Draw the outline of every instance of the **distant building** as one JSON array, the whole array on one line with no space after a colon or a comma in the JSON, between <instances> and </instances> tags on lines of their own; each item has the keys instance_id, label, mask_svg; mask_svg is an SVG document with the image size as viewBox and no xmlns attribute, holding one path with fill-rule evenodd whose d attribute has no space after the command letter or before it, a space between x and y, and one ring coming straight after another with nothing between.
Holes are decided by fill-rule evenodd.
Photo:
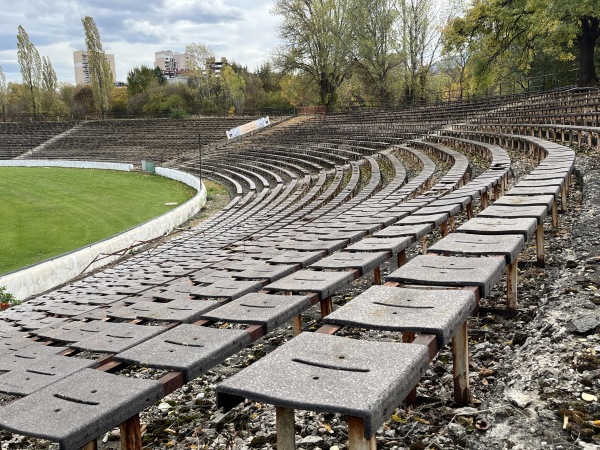
<instances>
[{"instance_id":1,"label":"distant building","mask_svg":"<svg viewBox=\"0 0 600 450\"><path fill-rule=\"evenodd\" d=\"M74 52L74 61L75 77L75 81L77 85L82 84L90 84L90 78L88 62L88 54L86 50L80 50ZM112 76L112 83L116 82L116 73L115 58L113 54L105 54L106 61L108 62L109 66Z\"/></svg>"},{"instance_id":2,"label":"distant building","mask_svg":"<svg viewBox=\"0 0 600 450\"><path fill-rule=\"evenodd\" d=\"M155 52L155 59L154 66L159 68L165 77L172 78L187 74L189 71L194 69L192 56L188 54L175 52L169 50L163 51Z\"/></svg>"},{"instance_id":3,"label":"distant building","mask_svg":"<svg viewBox=\"0 0 600 450\"><path fill-rule=\"evenodd\" d=\"M222 71L228 64L226 57L222 57L220 61L216 61L214 57L207 59L205 65L207 67L203 70L203 74L208 75L206 74L211 74L215 76L215 77L219 77Z\"/></svg>"}]
</instances>

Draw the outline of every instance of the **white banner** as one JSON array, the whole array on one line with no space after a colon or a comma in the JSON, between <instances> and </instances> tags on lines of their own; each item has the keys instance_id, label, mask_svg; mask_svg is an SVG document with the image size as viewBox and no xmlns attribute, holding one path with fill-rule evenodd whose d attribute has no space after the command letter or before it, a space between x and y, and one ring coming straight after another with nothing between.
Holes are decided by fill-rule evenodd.
<instances>
[{"instance_id":1,"label":"white banner","mask_svg":"<svg viewBox=\"0 0 600 450\"><path fill-rule=\"evenodd\" d=\"M235 138L267 126L270 124L269 117L261 118L255 121L251 122L245 124L227 131L226 132L227 138L230 139Z\"/></svg>"}]
</instances>

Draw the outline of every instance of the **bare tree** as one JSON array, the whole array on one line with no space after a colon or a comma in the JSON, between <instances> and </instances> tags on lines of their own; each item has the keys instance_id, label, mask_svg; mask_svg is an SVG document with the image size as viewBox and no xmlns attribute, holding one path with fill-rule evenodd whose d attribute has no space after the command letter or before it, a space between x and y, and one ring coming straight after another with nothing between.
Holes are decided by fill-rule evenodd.
<instances>
[{"instance_id":1,"label":"bare tree","mask_svg":"<svg viewBox=\"0 0 600 450\"><path fill-rule=\"evenodd\" d=\"M104 117L109 107L109 94L112 87L112 76L109 65L106 59L98 29L93 18L87 16L82 19L84 29L90 79L96 107L103 117Z\"/></svg>"},{"instance_id":2,"label":"bare tree","mask_svg":"<svg viewBox=\"0 0 600 450\"><path fill-rule=\"evenodd\" d=\"M194 69L200 72L206 68L206 61L211 58L215 57L210 47L202 43L194 43L194 42L186 46L185 53L191 56L191 62Z\"/></svg>"},{"instance_id":3,"label":"bare tree","mask_svg":"<svg viewBox=\"0 0 600 450\"><path fill-rule=\"evenodd\" d=\"M17 38L17 54L24 85L25 85L28 91L34 116L38 115L39 109L39 101L41 85L42 63L39 53L36 48L31 42L27 33L23 27L19 24Z\"/></svg>"},{"instance_id":4,"label":"bare tree","mask_svg":"<svg viewBox=\"0 0 600 450\"><path fill-rule=\"evenodd\" d=\"M430 0L400 0L398 6L401 23L401 47L406 59L405 86L405 100L411 102L418 100L425 100L427 84L431 70L440 54L442 39L441 29L455 7L455 2L446 2Z\"/></svg>"}]
</instances>

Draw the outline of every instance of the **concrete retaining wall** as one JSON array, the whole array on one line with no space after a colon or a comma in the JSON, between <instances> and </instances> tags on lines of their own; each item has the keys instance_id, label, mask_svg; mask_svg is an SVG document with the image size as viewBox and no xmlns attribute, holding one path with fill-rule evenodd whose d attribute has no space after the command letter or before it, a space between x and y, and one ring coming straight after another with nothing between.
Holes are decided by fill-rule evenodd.
<instances>
[{"instance_id":1,"label":"concrete retaining wall","mask_svg":"<svg viewBox=\"0 0 600 450\"><path fill-rule=\"evenodd\" d=\"M12 294L18 299L22 300L60 285L79 275L88 267L87 272L114 261L118 256L107 257L90 265L99 255L108 254L127 249L134 243L153 239L167 234L199 212L206 203L206 189L199 179L191 175L176 170L157 167L156 171L159 175L185 183L197 190L197 194L185 203L170 211L154 219L109 238L71 252L8 274L0 277L0 286L5 286L7 291ZM132 165L111 163L43 160L38 161L26 160L12 160L8 161L0 161L0 166L70 167L121 170L128 171L132 169Z\"/></svg>"}]
</instances>

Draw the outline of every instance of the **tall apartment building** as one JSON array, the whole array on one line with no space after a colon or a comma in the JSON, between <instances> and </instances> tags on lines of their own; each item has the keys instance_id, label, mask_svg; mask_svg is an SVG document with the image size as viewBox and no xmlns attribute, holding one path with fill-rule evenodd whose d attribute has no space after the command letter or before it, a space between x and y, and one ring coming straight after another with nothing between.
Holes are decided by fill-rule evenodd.
<instances>
[{"instance_id":1,"label":"tall apartment building","mask_svg":"<svg viewBox=\"0 0 600 450\"><path fill-rule=\"evenodd\" d=\"M154 66L159 68L167 78L173 78L184 74L194 69L192 56L188 54L175 52L169 50L163 51L155 52L155 61Z\"/></svg>"},{"instance_id":2,"label":"tall apartment building","mask_svg":"<svg viewBox=\"0 0 600 450\"><path fill-rule=\"evenodd\" d=\"M77 85L82 84L86 84L90 83L90 77L88 63L88 54L86 50L80 50L73 53L74 57L75 79ZM111 71L113 84L116 81L116 73L115 58L113 54L105 54L105 57L109 65Z\"/></svg>"}]
</instances>

